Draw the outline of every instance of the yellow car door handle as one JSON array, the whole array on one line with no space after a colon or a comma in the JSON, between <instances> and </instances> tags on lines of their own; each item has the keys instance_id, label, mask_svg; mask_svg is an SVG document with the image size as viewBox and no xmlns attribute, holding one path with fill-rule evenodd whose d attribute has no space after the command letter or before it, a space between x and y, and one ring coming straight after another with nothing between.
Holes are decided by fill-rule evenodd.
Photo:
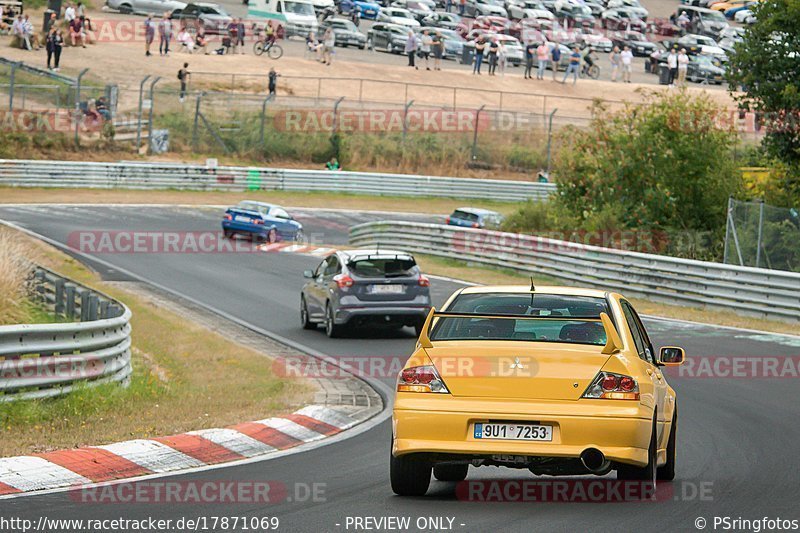
<instances>
[{"instance_id":1,"label":"yellow car door handle","mask_svg":"<svg viewBox=\"0 0 800 533\"><path fill-rule=\"evenodd\" d=\"M653 371L650 369L646 369L647 374L650 376L652 376L653 375Z\"/></svg>"}]
</instances>

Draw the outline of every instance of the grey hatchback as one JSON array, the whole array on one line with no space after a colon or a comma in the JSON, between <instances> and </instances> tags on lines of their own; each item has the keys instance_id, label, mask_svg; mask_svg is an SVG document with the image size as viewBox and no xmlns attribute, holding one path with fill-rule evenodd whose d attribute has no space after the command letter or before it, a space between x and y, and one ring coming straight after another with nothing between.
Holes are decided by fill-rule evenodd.
<instances>
[{"instance_id":1,"label":"grey hatchback","mask_svg":"<svg viewBox=\"0 0 800 533\"><path fill-rule=\"evenodd\" d=\"M336 252L323 260L314 271L305 271L304 276L310 280L302 287L300 304L302 325L304 329L315 329L319 323L324 324L328 337L338 337L346 327L370 324L398 327L411 326L419 333L431 306L429 280L420 271L412 255L405 252L388 250L350 250Z\"/></svg>"}]
</instances>

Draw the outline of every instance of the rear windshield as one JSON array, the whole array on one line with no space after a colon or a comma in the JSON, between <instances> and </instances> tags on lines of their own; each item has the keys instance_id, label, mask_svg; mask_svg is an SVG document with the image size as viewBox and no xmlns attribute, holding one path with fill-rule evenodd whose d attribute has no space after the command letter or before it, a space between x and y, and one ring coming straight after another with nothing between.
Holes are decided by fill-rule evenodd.
<instances>
[{"instance_id":1,"label":"rear windshield","mask_svg":"<svg viewBox=\"0 0 800 533\"><path fill-rule=\"evenodd\" d=\"M397 277L410 276L416 274L416 262L411 258L366 258L362 259L357 259L348 263L348 267L351 272L361 277L374 278Z\"/></svg>"},{"instance_id":2,"label":"rear windshield","mask_svg":"<svg viewBox=\"0 0 800 533\"><path fill-rule=\"evenodd\" d=\"M456 209L451 216L451 217L472 222L476 222L479 220L479 216L477 214L465 212Z\"/></svg>"},{"instance_id":3,"label":"rear windshield","mask_svg":"<svg viewBox=\"0 0 800 533\"><path fill-rule=\"evenodd\" d=\"M446 312L491 315L523 315L537 318L439 317L430 336L431 340L511 340L571 343L604 346L607 339L602 323L598 321L601 312L609 312L604 298L539 294L518 294L488 293L461 295ZM559 317L576 317L572 319L559 319Z\"/></svg>"}]
</instances>

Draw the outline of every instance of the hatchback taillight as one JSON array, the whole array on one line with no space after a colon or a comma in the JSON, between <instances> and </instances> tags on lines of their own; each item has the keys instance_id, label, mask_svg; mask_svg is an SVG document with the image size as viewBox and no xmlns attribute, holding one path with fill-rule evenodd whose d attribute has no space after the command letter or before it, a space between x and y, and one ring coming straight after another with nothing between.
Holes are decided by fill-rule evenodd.
<instances>
[{"instance_id":1,"label":"hatchback taillight","mask_svg":"<svg viewBox=\"0 0 800 533\"><path fill-rule=\"evenodd\" d=\"M354 286L354 280L346 274L340 274L332 278L337 284L338 288L346 288Z\"/></svg>"},{"instance_id":2,"label":"hatchback taillight","mask_svg":"<svg viewBox=\"0 0 800 533\"><path fill-rule=\"evenodd\" d=\"M420 274L418 281L419 286L424 287L429 287L430 285L430 280L425 276Z\"/></svg>"},{"instance_id":3,"label":"hatchback taillight","mask_svg":"<svg viewBox=\"0 0 800 533\"><path fill-rule=\"evenodd\" d=\"M227 213L224 215L224 219L229 221L233 219L232 215Z\"/></svg>"}]
</instances>

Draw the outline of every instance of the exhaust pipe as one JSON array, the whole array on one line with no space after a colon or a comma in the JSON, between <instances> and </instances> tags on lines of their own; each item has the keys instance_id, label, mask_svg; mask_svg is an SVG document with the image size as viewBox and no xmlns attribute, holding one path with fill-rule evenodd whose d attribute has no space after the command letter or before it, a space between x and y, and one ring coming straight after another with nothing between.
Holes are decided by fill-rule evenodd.
<instances>
[{"instance_id":1,"label":"exhaust pipe","mask_svg":"<svg viewBox=\"0 0 800 533\"><path fill-rule=\"evenodd\" d=\"M583 451L580 456L580 459L584 467L592 473L600 475L604 474L610 471L611 464L609 460L607 460L602 452L595 448L590 448Z\"/></svg>"}]
</instances>

